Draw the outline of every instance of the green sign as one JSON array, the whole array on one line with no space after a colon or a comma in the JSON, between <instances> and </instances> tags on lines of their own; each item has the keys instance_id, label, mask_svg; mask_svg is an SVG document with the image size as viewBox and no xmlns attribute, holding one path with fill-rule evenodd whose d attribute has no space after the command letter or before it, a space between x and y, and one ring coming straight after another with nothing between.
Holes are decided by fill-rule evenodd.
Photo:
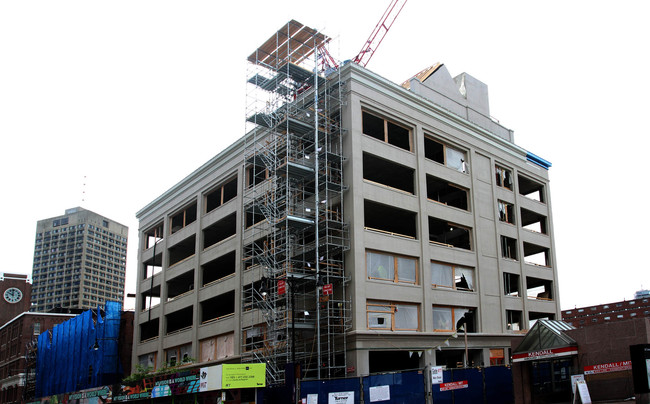
<instances>
[{"instance_id":1,"label":"green sign","mask_svg":"<svg viewBox=\"0 0 650 404\"><path fill-rule=\"evenodd\" d=\"M266 364L262 363L257 363L255 364L223 364L222 373L222 385L224 389L245 388L266 387Z\"/></svg>"}]
</instances>

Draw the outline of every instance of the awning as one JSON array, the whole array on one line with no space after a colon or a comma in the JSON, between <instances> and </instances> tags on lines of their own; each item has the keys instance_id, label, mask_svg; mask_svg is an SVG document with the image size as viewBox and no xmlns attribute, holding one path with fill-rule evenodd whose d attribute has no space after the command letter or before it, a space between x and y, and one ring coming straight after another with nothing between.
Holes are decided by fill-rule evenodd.
<instances>
[{"instance_id":1,"label":"awning","mask_svg":"<svg viewBox=\"0 0 650 404\"><path fill-rule=\"evenodd\" d=\"M528 332L521 343L514 351L512 357L512 362L532 361L567 356L576 355L578 352L577 342L566 334L564 331L575 329L572 325L561 321L553 320L538 320L532 328Z\"/></svg>"}]
</instances>

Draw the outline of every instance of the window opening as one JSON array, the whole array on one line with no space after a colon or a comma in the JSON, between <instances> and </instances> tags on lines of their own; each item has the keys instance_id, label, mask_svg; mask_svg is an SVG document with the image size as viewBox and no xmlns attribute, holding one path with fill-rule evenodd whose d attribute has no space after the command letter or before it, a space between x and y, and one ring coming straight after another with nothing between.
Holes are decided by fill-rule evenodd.
<instances>
[{"instance_id":1,"label":"window opening","mask_svg":"<svg viewBox=\"0 0 650 404\"><path fill-rule=\"evenodd\" d=\"M518 183L519 193L524 196L530 199L535 200L542 203L545 203L544 189L544 185L540 183L530 179L524 176L518 175Z\"/></svg>"},{"instance_id":2,"label":"window opening","mask_svg":"<svg viewBox=\"0 0 650 404\"><path fill-rule=\"evenodd\" d=\"M188 330L193 326L193 306L188 307L169 314L165 316L167 325L167 334L171 334Z\"/></svg>"},{"instance_id":3,"label":"window opening","mask_svg":"<svg viewBox=\"0 0 650 404\"><path fill-rule=\"evenodd\" d=\"M404 283L417 284L418 282L417 259L411 257L367 251L366 256L367 275L369 279L378 279Z\"/></svg>"},{"instance_id":4,"label":"window opening","mask_svg":"<svg viewBox=\"0 0 650 404\"><path fill-rule=\"evenodd\" d=\"M236 217L236 213L233 213L207 227L203 231L203 236L204 250L214 245L235 235L237 227Z\"/></svg>"},{"instance_id":5,"label":"window opening","mask_svg":"<svg viewBox=\"0 0 650 404\"><path fill-rule=\"evenodd\" d=\"M535 324L537 320L543 319L548 320L553 320L555 319L555 315L553 313L533 312L532 311L528 313L529 321L529 330Z\"/></svg>"},{"instance_id":6,"label":"window opening","mask_svg":"<svg viewBox=\"0 0 650 404\"><path fill-rule=\"evenodd\" d=\"M552 285L552 281L531 277L526 277L527 290L526 294L529 299L546 300L553 300Z\"/></svg>"},{"instance_id":7,"label":"window opening","mask_svg":"<svg viewBox=\"0 0 650 404\"><path fill-rule=\"evenodd\" d=\"M186 295L190 293L194 290L194 270L191 270L173 278L167 281L166 284L167 301L170 301Z\"/></svg>"},{"instance_id":8,"label":"window opening","mask_svg":"<svg viewBox=\"0 0 650 404\"><path fill-rule=\"evenodd\" d=\"M197 216L197 204L193 202L193 204L184 209L171 217L170 221L171 225L171 235L183 228L192 223L196 220Z\"/></svg>"},{"instance_id":9,"label":"window opening","mask_svg":"<svg viewBox=\"0 0 650 404\"><path fill-rule=\"evenodd\" d=\"M506 223L513 224L515 223L514 205L510 203L502 201L498 201L499 220Z\"/></svg>"},{"instance_id":10,"label":"window opening","mask_svg":"<svg viewBox=\"0 0 650 404\"><path fill-rule=\"evenodd\" d=\"M151 248L153 245L163 239L163 223L161 222L150 229L144 232L145 240L145 249Z\"/></svg>"},{"instance_id":11,"label":"window opening","mask_svg":"<svg viewBox=\"0 0 650 404\"><path fill-rule=\"evenodd\" d=\"M200 303L201 311L201 323L204 324L211 322L216 321L225 317L234 315L235 311L235 291L229 291Z\"/></svg>"},{"instance_id":12,"label":"window opening","mask_svg":"<svg viewBox=\"0 0 650 404\"><path fill-rule=\"evenodd\" d=\"M364 111L362 113L362 119L363 133L374 138L398 147L408 151L412 151L411 138L411 130L394 122L384 119Z\"/></svg>"},{"instance_id":13,"label":"window opening","mask_svg":"<svg viewBox=\"0 0 650 404\"><path fill-rule=\"evenodd\" d=\"M546 216L537 213L523 208L520 209L521 215L521 223L523 228L527 230L543 234L548 234L547 225L547 221Z\"/></svg>"},{"instance_id":14,"label":"window opening","mask_svg":"<svg viewBox=\"0 0 650 404\"><path fill-rule=\"evenodd\" d=\"M520 297L520 284L519 282L520 276L516 274L508 273L504 273L504 294L507 296Z\"/></svg>"},{"instance_id":15,"label":"window opening","mask_svg":"<svg viewBox=\"0 0 650 404\"><path fill-rule=\"evenodd\" d=\"M454 207L468 211L468 192L467 190L449 182L429 175L426 176L427 184L427 198L430 200Z\"/></svg>"},{"instance_id":16,"label":"window opening","mask_svg":"<svg viewBox=\"0 0 650 404\"><path fill-rule=\"evenodd\" d=\"M449 247L453 247L471 250L471 240L470 230L462 226L444 221L433 217L428 217L429 229L429 242L442 245Z\"/></svg>"},{"instance_id":17,"label":"window opening","mask_svg":"<svg viewBox=\"0 0 650 404\"><path fill-rule=\"evenodd\" d=\"M512 173L510 170L497 165L495 166L496 184L497 186L512 190L513 182L512 177Z\"/></svg>"},{"instance_id":18,"label":"window opening","mask_svg":"<svg viewBox=\"0 0 650 404\"><path fill-rule=\"evenodd\" d=\"M408 238L417 239L416 220L416 213L371 201L365 199L364 204L364 225L366 229Z\"/></svg>"},{"instance_id":19,"label":"window opening","mask_svg":"<svg viewBox=\"0 0 650 404\"><path fill-rule=\"evenodd\" d=\"M547 267L550 266L550 258L549 249L545 247L539 246L531 243L523 242L524 254L524 261L528 264Z\"/></svg>"},{"instance_id":20,"label":"window opening","mask_svg":"<svg viewBox=\"0 0 650 404\"><path fill-rule=\"evenodd\" d=\"M168 249L169 261L169 267L170 267L194 255L196 247L195 244L196 235L191 235L191 236L173 246Z\"/></svg>"},{"instance_id":21,"label":"window opening","mask_svg":"<svg viewBox=\"0 0 650 404\"><path fill-rule=\"evenodd\" d=\"M515 310L506 310L507 330L514 331L518 331L522 330L522 312Z\"/></svg>"},{"instance_id":22,"label":"window opening","mask_svg":"<svg viewBox=\"0 0 650 404\"><path fill-rule=\"evenodd\" d=\"M463 173L469 173L469 166L467 162L466 152L433 139L429 136L425 136L424 140L425 144L425 158L429 159L436 162Z\"/></svg>"},{"instance_id":23,"label":"window opening","mask_svg":"<svg viewBox=\"0 0 650 404\"><path fill-rule=\"evenodd\" d=\"M205 195L205 205L206 213L210 212L236 197L237 195L237 177L232 179L212 190L212 191Z\"/></svg>"},{"instance_id":24,"label":"window opening","mask_svg":"<svg viewBox=\"0 0 650 404\"><path fill-rule=\"evenodd\" d=\"M517 260L517 240L506 236L501 236L501 243L502 257L510 259Z\"/></svg>"},{"instance_id":25,"label":"window opening","mask_svg":"<svg viewBox=\"0 0 650 404\"><path fill-rule=\"evenodd\" d=\"M475 321L474 308L447 306L437 306L433 305L433 325L434 331L439 332L443 331L450 332L458 330L462 324L466 324L468 334L469 333L475 332Z\"/></svg>"},{"instance_id":26,"label":"window opening","mask_svg":"<svg viewBox=\"0 0 650 404\"><path fill-rule=\"evenodd\" d=\"M437 287L443 287L465 291L474 291L474 269L472 268L432 261L431 264L432 282L432 286Z\"/></svg>"},{"instance_id":27,"label":"window opening","mask_svg":"<svg viewBox=\"0 0 650 404\"><path fill-rule=\"evenodd\" d=\"M202 274L202 286L206 286L212 283L235 274L236 270L236 257L235 250L226 254L208 262L201 266Z\"/></svg>"},{"instance_id":28,"label":"window opening","mask_svg":"<svg viewBox=\"0 0 650 404\"><path fill-rule=\"evenodd\" d=\"M364 152L363 157L363 178L366 180L403 191L411 194L415 194L414 183L414 174L415 170L409 167L404 166L385 159L380 158Z\"/></svg>"}]
</instances>

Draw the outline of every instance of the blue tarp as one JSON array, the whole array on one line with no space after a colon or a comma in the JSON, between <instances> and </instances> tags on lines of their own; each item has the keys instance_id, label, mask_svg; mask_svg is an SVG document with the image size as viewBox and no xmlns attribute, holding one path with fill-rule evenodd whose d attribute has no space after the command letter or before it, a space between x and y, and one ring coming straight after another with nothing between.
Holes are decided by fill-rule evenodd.
<instances>
[{"instance_id":1,"label":"blue tarp","mask_svg":"<svg viewBox=\"0 0 650 404\"><path fill-rule=\"evenodd\" d=\"M104 310L99 306L96 311L88 310L40 335L38 339L38 345L36 383L36 396L40 397L87 389L112 383L122 374L118 358L118 343L121 314L121 304L117 302L106 302Z\"/></svg>"}]
</instances>

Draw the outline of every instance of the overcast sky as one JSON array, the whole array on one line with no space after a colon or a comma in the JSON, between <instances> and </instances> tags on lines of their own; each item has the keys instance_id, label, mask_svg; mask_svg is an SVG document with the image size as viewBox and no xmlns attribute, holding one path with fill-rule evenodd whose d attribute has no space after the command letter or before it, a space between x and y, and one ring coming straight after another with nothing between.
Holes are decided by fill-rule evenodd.
<instances>
[{"instance_id":1,"label":"overcast sky","mask_svg":"<svg viewBox=\"0 0 650 404\"><path fill-rule=\"evenodd\" d=\"M1 272L31 273L36 221L63 214L66 208L82 206L128 226L127 293L135 292L138 234L136 212L244 134L246 56L291 18L333 37L330 52L340 59L350 59L358 53L390 1L381 0L309 2L303 1L65 1L0 1L0 136L2 143L0 165L2 191ZM641 287L650 288L648 257L647 161L644 154L650 144L647 116L650 104L648 7L645 2L563 1L451 1L409 0L367 68L398 84L429 65L442 61L453 76L466 72L489 85L491 115L515 132L515 143L551 162L550 175L561 305L563 309L630 299Z\"/></svg>"}]
</instances>

